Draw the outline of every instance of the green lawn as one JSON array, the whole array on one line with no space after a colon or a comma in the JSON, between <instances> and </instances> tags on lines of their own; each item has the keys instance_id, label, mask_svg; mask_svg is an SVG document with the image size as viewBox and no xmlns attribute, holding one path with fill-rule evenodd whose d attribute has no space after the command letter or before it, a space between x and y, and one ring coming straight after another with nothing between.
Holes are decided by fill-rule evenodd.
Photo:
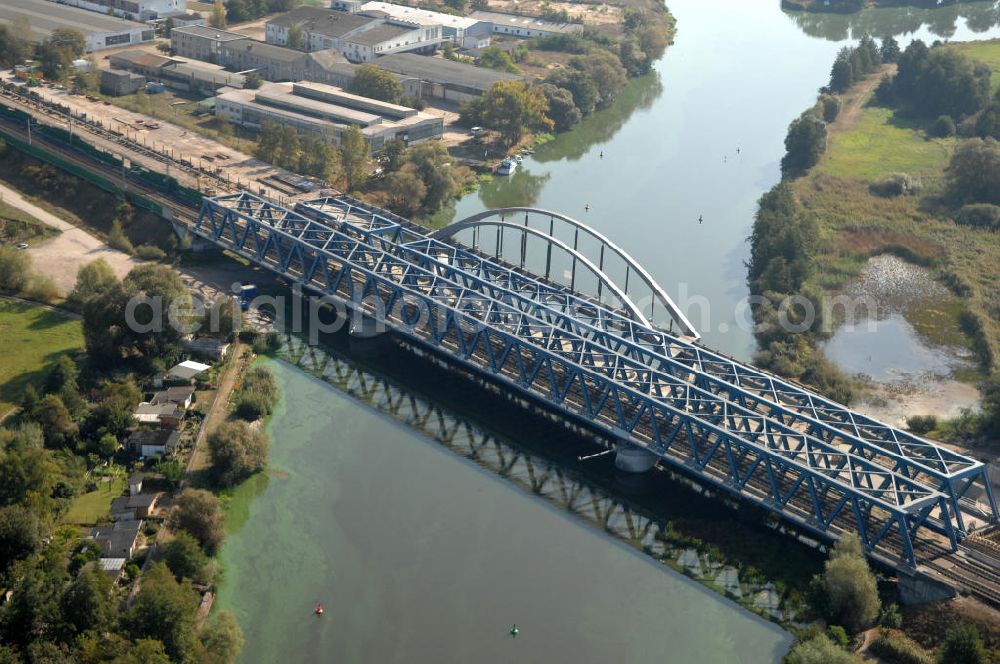
<instances>
[{"instance_id":1,"label":"green lawn","mask_svg":"<svg viewBox=\"0 0 1000 664\"><path fill-rule=\"evenodd\" d=\"M873 181L890 173L901 172L920 177L939 178L950 156L955 144L955 139L928 139L921 126L894 118L891 110L878 107L867 107L862 110L861 118L856 126L846 133L835 133L830 137L828 149L814 172L840 178Z\"/></svg>"},{"instance_id":2,"label":"green lawn","mask_svg":"<svg viewBox=\"0 0 1000 664\"><path fill-rule=\"evenodd\" d=\"M77 496L70 505L69 509L62 519L63 523L79 525L92 525L108 516L112 500L122 495L126 484L126 477L123 473L113 477L110 482L104 482L98 481L98 489L94 491Z\"/></svg>"},{"instance_id":3,"label":"green lawn","mask_svg":"<svg viewBox=\"0 0 1000 664\"><path fill-rule=\"evenodd\" d=\"M0 416L4 415L20 400L27 385L41 383L50 364L63 353L79 351L83 346L82 326L80 322L41 307L0 299Z\"/></svg>"}]
</instances>

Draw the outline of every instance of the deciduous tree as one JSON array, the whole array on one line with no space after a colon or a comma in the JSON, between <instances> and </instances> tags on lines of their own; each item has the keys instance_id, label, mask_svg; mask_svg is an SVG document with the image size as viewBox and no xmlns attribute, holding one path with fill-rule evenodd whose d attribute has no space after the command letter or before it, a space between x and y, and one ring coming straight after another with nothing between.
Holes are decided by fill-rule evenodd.
<instances>
[{"instance_id":1,"label":"deciduous tree","mask_svg":"<svg viewBox=\"0 0 1000 664\"><path fill-rule=\"evenodd\" d=\"M527 130L550 130L553 126L553 121L546 115L549 109L545 96L539 89L520 81L496 81L480 98L469 104L466 113L477 118L480 123L500 133L507 145L513 145Z\"/></svg>"},{"instance_id":2,"label":"deciduous tree","mask_svg":"<svg viewBox=\"0 0 1000 664\"><path fill-rule=\"evenodd\" d=\"M369 175L370 161L370 150L359 128L353 125L342 132L340 152L343 174L348 190L354 190L361 186Z\"/></svg>"},{"instance_id":3,"label":"deciduous tree","mask_svg":"<svg viewBox=\"0 0 1000 664\"><path fill-rule=\"evenodd\" d=\"M211 474L216 484L223 487L232 486L252 474L265 468L270 441L266 434L258 428L252 428L244 422L230 421L222 424L208 436L208 445L212 459Z\"/></svg>"},{"instance_id":4,"label":"deciduous tree","mask_svg":"<svg viewBox=\"0 0 1000 664\"><path fill-rule=\"evenodd\" d=\"M13 563L32 554L40 547L42 528L38 519L32 511L20 505L11 505L4 507L0 507L0 572L6 572Z\"/></svg>"},{"instance_id":5,"label":"deciduous tree","mask_svg":"<svg viewBox=\"0 0 1000 664\"><path fill-rule=\"evenodd\" d=\"M178 498L175 506L168 517L168 526L173 530L181 530L187 532L198 541L203 551L209 555L215 555L225 538L222 516L217 498L210 492L198 489L185 489Z\"/></svg>"},{"instance_id":6,"label":"deciduous tree","mask_svg":"<svg viewBox=\"0 0 1000 664\"><path fill-rule=\"evenodd\" d=\"M395 104L399 104L403 94L402 84L390 73L370 65L363 65L358 68L348 90L355 94Z\"/></svg>"},{"instance_id":7,"label":"deciduous tree","mask_svg":"<svg viewBox=\"0 0 1000 664\"><path fill-rule=\"evenodd\" d=\"M878 593L876 580L863 554L860 543L854 535L844 535L835 545L825 566L822 582L827 598L831 621L844 626L855 632L871 626L878 617L881 606Z\"/></svg>"},{"instance_id":8,"label":"deciduous tree","mask_svg":"<svg viewBox=\"0 0 1000 664\"><path fill-rule=\"evenodd\" d=\"M129 636L136 639L154 639L163 643L165 652L175 661L186 661L194 646L195 613L198 605L198 594L185 582L178 582L164 563L153 563L144 574L141 587L130 610L124 617L122 622Z\"/></svg>"}]
</instances>

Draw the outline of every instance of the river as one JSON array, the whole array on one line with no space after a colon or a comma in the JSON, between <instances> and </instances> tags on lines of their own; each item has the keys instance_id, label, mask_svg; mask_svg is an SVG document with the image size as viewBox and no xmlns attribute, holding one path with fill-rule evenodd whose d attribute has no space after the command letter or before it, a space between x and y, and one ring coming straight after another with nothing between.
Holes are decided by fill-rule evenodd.
<instances>
[{"instance_id":1,"label":"river","mask_svg":"<svg viewBox=\"0 0 1000 664\"><path fill-rule=\"evenodd\" d=\"M358 399L368 379L356 375L322 381L288 363L271 361L284 399L268 425L272 435L271 470L241 487L230 500L230 535L223 552L219 605L234 611L246 635L242 663L301 662L774 662L790 646L789 634L585 523L568 511L434 442L453 424L453 417L423 418L405 394L389 393ZM459 202L451 215L457 219L489 206L529 204L562 211L591 223L636 256L685 309L709 345L744 358L752 351L752 337L736 318L737 304L745 294L743 261L755 200L776 181L786 124L812 102L835 54L857 25L876 25L934 38L924 21L955 40L977 36L952 10L881 10L852 17L785 14L776 0L680 0L669 5L678 20L678 36L653 76L633 82L618 104L538 150L514 178L491 185ZM511 419L477 405L468 426L507 427L526 444L546 445ZM388 369L407 379L422 371L419 364L395 360ZM458 409L466 397L448 386L425 385L426 391L441 391ZM978 31L985 26L978 6L963 6ZM311 614L316 601L328 608L322 619ZM507 633L513 623L521 629L516 639Z\"/></svg>"}]
</instances>

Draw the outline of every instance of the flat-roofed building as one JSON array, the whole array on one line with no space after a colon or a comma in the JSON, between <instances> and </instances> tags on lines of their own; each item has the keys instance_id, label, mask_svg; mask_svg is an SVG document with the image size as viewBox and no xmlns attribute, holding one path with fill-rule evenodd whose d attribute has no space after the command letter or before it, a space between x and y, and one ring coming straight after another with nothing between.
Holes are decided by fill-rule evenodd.
<instances>
[{"instance_id":1,"label":"flat-roofed building","mask_svg":"<svg viewBox=\"0 0 1000 664\"><path fill-rule=\"evenodd\" d=\"M119 18L43 0L1 0L0 5L0 25L11 26L17 18L27 19L30 29L29 35L22 35L35 43L47 40L56 29L73 29L83 34L87 52L152 41L155 37L153 27Z\"/></svg>"},{"instance_id":2,"label":"flat-roofed building","mask_svg":"<svg viewBox=\"0 0 1000 664\"><path fill-rule=\"evenodd\" d=\"M139 22L144 22L174 16L184 16L187 12L187 0L55 0L62 4L104 14L110 14Z\"/></svg>"},{"instance_id":3,"label":"flat-roofed building","mask_svg":"<svg viewBox=\"0 0 1000 664\"><path fill-rule=\"evenodd\" d=\"M348 93L339 87L310 82L292 83L266 83L256 90L239 89L221 90L216 97L216 114L236 124L257 129L269 121L295 127L298 131L318 136L329 143L340 145L343 132L353 125L358 127L373 152L380 150L388 141L399 139L408 144L441 137L443 130L443 119L414 109Z\"/></svg>"},{"instance_id":4,"label":"flat-roofed building","mask_svg":"<svg viewBox=\"0 0 1000 664\"><path fill-rule=\"evenodd\" d=\"M284 46L290 45L290 29L296 25L301 32L303 50L311 51L335 49L352 62L368 62L383 54L407 51L434 51L442 42L441 25L434 24L428 25L381 16L370 16L322 8L303 6L266 22L265 36L268 43Z\"/></svg>"},{"instance_id":5,"label":"flat-roofed building","mask_svg":"<svg viewBox=\"0 0 1000 664\"><path fill-rule=\"evenodd\" d=\"M552 21L530 16L480 10L470 13L469 18L491 23L493 27L493 33L525 38L542 37L554 34L577 34L583 32L584 27L582 23Z\"/></svg>"},{"instance_id":6,"label":"flat-roofed building","mask_svg":"<svg viewBox=\"0 0 1000 664\"><path fill-rule=\"evenodd\" d=\"M395 19L423 25L437 25L441 27L442 39L451 41L458 47L475 48L488 45L493 29L492 23L474 18L455 15L380 1L370 1L362 4L357 2L357 7L346 11L356 11L371 16L383 15Z\"/></svg>"},{"instance_id":7,"label":"flat-roofed building","mask_svg":"<svg viewBox=\"0 0 1000 664\"><path fill-rule=\"evenodd\" d=\"M227 42L223 44L220 53L220 63L232 69L243 72L254 70L264 79L270 81L287 81L302 80L305 76L309 54L293 49L248 39ZM341 62L347 61L338 53L336 53Z\"/></svg>"},{"instance_id":8,"label":"flat-roofed building","mask_svg":"<svg viewBox=\"0 0 1000 664\"><path fill-rule=\"evenodd\" d=\"M420 80L421 98L438 98L456 102L469 101L479 96L498 80L525 80L522 76L440 58L404 53L383 56L373 63L377 67L398 75Z\"/></svg>"},{"instance_id":9,"label":"flat-roofed building","mask_svg":"<svg viewBox=\"0 0 1000 664\"><path fill-rule=\"evenodd\" d=\"M240 74L227 71L220 65L199 61L188 60L175 57L167 57L139 50L132 50L109 55L109 62L113 68L137 73L174 89L210 94L223 87L244 87L246 78Z\"/></svg>"},{"instance_id":10,"label":"flat-roofed building","mask_svg":"<svg viewBox=\"0 0 1000 664\"><path fill-rule=\"evenodd\" d=\"M222 65L220 55L223 45L229 42L249 39L246 35L205 26L194 25L171 29L171 50L178 56Z\"/></svg>"},{"instance_id":11,"label":"flat-roofed building","mask_svg":"<svg viewBox=\"0 0 1000 664\"><path fill-rule=\"evenodd\" d=\"M137 92L145 86L146 80L143 75L129 71L117 69L109 69L100 71L100 89L102 93L117 96L128 95Z\"/></svg>"}]
</instances>

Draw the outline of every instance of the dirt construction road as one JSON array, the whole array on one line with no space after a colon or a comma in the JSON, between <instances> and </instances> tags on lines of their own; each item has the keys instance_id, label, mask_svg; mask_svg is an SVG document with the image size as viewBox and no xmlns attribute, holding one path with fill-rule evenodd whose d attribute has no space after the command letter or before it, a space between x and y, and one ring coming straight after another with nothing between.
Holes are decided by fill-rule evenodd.
<instances>
[{"instance_id":1,"label":"dirt construction road","mask_svg":"<svg viewBox=\"0 0 1000 664\"><path fill-rule=\"evenodd\" d=\"M98 258L103 258L120 279L141 262L126 254L108 247L104 242L81 229L33 204L16 191L0 182L0 195L4 202L29 214L40 221L61 231L59 235L29 247L27 251L32 259L33 267L38 273L52 277L63 295L67 294L73 289L79 267Z\"/></svg>"}]
</instances>

